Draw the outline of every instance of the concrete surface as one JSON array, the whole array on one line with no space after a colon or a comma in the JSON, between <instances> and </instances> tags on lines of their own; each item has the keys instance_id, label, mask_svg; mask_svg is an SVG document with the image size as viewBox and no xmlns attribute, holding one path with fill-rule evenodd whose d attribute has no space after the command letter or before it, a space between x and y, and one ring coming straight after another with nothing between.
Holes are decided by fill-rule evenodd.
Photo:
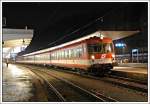
<instances>
[{"instance_id":1,"label":"concrete surface","mask_svg":"<svg viewBox=\"0 0 150 104\"><path fill-rule=\"evenodd\" d=\"M146 63L119 63L118 66L121 67L128 67L141 68L148 68L148 64Z\"/></svg>"},{"instance_id":2,"label":"concrete surface","mask_svg":"<svg viewBox=\"0 0 150 104\"><path fill-rule=\"evenodd\" d=\"M121 67L117 66L113 68L113 70L118 71L128 72L132 73L136 73L147 74L148 72L148 68L142 68L128 67Z\"/></svg>"},{"instance_id":3,"label":"concrete surface","mask_svg":"<svg viewBox=\"0 0 150 104\"><path fill-rule=\"evenodd\" d=\"M148 83L148 68L146 67L130 67L126 66L125 68L125 66L119 67L121 66L117 66L112 69L112 74L122 77L130 78L133 79L141 81L144 83Z\"/></svg>"}]
</instances>

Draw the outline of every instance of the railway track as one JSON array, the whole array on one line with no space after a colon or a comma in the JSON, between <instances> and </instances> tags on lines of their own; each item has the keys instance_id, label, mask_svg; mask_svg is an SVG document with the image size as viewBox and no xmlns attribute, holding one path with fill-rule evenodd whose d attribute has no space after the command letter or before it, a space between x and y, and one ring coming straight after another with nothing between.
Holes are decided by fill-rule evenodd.
<instances>
[{"instance_id":1,"label":"railway track","mask_svg":"<svg viewBox=\"0 0 150 104\"><path fill-rule=\"evenodd\" d=\"M105 77L101 77L101 78L97 76L95 76L88 74L75 72L68 70L60 70L55 68L55 70L69 73L84 76L82 77L86 77L99 80L106 82L111 83L115 85L121 86L127 88L138 91L146 93L148 93L148 88L147 84L144 83L136 80L123 77L121 77L113 75L105 75Z\"/></svg>"},{"instance_id":2,"label":"railway track","mask_svg":"<svg viewBox=\"0 0 150 104\"><path fill-rule=\"evenodd\" d=\"M106 75L106 78L105 76L104 80L109 82L115 84L126 87L127 88L133 89L138 91L142 91L143 92L148 93L148 88L147 84L144 83L139 81L127 78L123 77L121 77L113 75Z\"/></svg>"},{"instance_id":3,"label":"railway track","mask_svg":"<svg viewBox=\"0 0 150 104\"><path fill-rule=\"evenodd\" d=\"M99 80L109 83L111 83L115 85L131 89L136 91L145 92L143 93L148 93L148 88L147 84L143 83L139 81L127 78L117 76L111 75L107 75L104 77L100 77L102 78L88 74L76 72L74 72L70 70L62 70L55 68L53 69L55 70L65 72L78 75L85 77Z\"/></svg>"},{"instance_id":4,"label":"railway track","mask_svg":"<svg viewBox=\"0 0 150 104\"><path fill-rule=\"evenodd\" d=\"M105 74L106 78L107 77L118 79L125 80L131 82L140 83L138 84L149 85L147 83L142 81L129 78L125 77L118 76L113 74Z\"/></svg>"},{"instance_id":5,"label":"railway track","mask_svg":"<svg viewBox=\"0 0 150 104\"><path fill-rule=\"evenodd\" d=\"M133 81L127 80L123 78L114 77L114 78L109 76L101 78L96 76L94 76L87 74L82 74L84 73L80 74L81 73L66 70L62 70L55 68L50 69L52 70L59 71L67 73L74 74L79 76L83 76L84 77L98 80L103 81L107 83L110 83L116 85L114 86L124 87L122 88L132 89L134 91L138 91L137 93L144 95L147 95L148 91L148 89L147 91L148 87L147 85L135 82L132 80ZM106 96L102 93L104 92L101 92L95 91L91 89L90 91L89 89L87 90L99 97L105 101L110 102L115 102L119 100L117 100L112 98L108 96L104 97ZM33 68L37 69L41 69L44 67L39 67L40 66L36 67ZM44 71L47 72L49 68L44 68L43 72ZM26 67L32 68L32 66L28 66Z\"/></svg>"},{"instance_id":6,"label":"railway track","mask_svg":"<svg viewBox=\"0 0 150 104\"><path fill-rule=\"evenodd\" d=\"M57 101L66 101L63 97L52 85L48 80L49 79L47 79L40 74L36 71L32 70L29 71L31 71L37 76L44 81L44 84L46 84L49 95L48 98L51 96L53 96L54 100Z\"/></svg>"},{"instance_id":7,"label":"railway track","mask_svg":"<svg viewBox=\"0 0 150 104\"><path fill-rule=\"evenodd\" d=\"M43 71L36 69L36 70L30 67L27 67L31 69L31 71L44 80L47 84L52 91L53 89L53 91L58 98L57 102L58 101L66 101L73 102L71 101L79 102L77 101L82 102L115 102L118 101L114 99L106 96L102 94L100 94L100 92L89 91L80 87L69 81L65 79L61 78L60 79L57 75L53 75L44 71Z\"/></svg>"}]
</instances>

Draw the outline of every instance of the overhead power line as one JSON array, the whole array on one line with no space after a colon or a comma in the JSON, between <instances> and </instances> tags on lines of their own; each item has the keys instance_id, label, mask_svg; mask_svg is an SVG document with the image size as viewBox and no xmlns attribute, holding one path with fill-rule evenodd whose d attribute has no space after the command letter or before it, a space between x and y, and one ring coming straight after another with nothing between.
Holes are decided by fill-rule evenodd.
<instances>
[{"instance_id":1,"label":"overhead power line","mask_svg":"<svg viewBox=\"0 0 150 104\"><path fill-rule=\"evenodd\" d=\"M111 13L112 12L117 9L117 7L113 9L111 9L102 16L100 16L100 17L96 19L81 27L75 30L68 34L61 37L55 41L52 42L47 45L49 46L55 44L55 43L64 39L72 34L77 32L80 31L80 30L85 28L89 26L98 21L103 22L104 22L104 17ZM42 49L45 47L41 47L38 49Z\"/></svg>"}]
</instances>

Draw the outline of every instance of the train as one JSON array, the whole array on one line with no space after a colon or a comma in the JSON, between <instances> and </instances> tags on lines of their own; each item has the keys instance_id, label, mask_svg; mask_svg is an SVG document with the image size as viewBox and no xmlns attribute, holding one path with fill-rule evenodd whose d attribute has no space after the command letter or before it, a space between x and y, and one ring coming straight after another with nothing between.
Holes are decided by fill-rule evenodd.
<instances>
[{"instance_id":1,"label":"train","mask_svg":"<svg viewBox=\"0 0 150 104\"><path fill-rule=\"evenodd\" d=\"M44 49L34 52L22 55L23 56L17 56L16 58L16 62L19 63L24 63L41 65L54 66L63 68L72 69L89 73L94 73L97 75L102 75L109 72L113 67L113 63L115 60L114 46L113 43L112 39L108 37L102 37L95 36L87 38L82 38L78 39L59 45L45 49Z\"/></svg>"}]
</instances>

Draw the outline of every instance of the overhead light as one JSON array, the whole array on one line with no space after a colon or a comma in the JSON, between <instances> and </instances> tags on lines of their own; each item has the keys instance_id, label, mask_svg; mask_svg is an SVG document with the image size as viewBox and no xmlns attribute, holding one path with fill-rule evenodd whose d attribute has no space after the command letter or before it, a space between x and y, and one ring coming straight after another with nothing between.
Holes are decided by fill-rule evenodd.
<instances>
[{"instance_id":1,"label":"overhead light","mask_svg":"<svg viewBox=\"0 0 150 104\"><path fill-rule=\"evenodd\" d=\"M126 44L124 43L116 43L115 45L116 47L120 47L121 48L126 46Z\"/></svg>"}]
</instances>

